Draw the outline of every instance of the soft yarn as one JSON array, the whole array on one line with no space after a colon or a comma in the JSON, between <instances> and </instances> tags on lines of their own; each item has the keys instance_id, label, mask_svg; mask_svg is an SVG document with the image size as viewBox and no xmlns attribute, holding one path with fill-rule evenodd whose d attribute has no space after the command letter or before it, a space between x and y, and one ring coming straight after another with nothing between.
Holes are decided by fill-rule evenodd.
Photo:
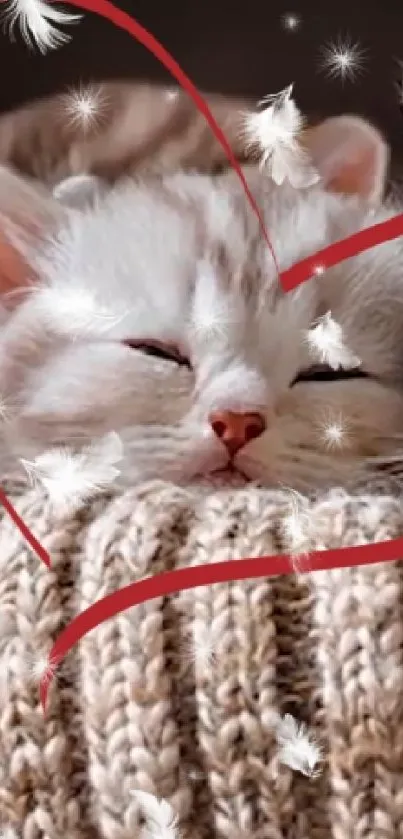
<instances>
[{"instance_id":1,"label":"soft yarn","mask_svg":"<svg viewBox=\"0 0 403 839\"><path fill-rule=\"evenodd\" d=\"M282 523L286 508L285 493L253 488L198 492L156 481L120 495L105 496L74 515L56 520L39 488L12 492L10 499L53 558L50 571L33 555L6 514L2 513L0 530L0 824L22 839L134 839L140 835L140 814L133 790L140 789L168 800L177 812L182 836L200 839L403 839L403 565L399 563L217 585L142 604L110 620L85 637L63 663L51 688L47 715L43 715L32 670L34 660L47 654L53 639L73 615L101 597L141 577L173 567L283 551ZM309 502L309 548L350 545L402 536L403 512L399 497L380 493L366 496L334 492ZM278 763L272 719L277 714L291 713L319 737L325 759L319 778L308 778ZM194 647L194 639L211 644L211 656Z\"/></svg>"}]
</instances>

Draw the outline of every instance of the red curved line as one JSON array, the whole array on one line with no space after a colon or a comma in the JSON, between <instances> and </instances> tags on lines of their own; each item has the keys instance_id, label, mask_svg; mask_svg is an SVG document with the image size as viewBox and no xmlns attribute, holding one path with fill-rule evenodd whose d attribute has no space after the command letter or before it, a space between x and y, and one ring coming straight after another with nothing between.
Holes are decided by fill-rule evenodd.
<instances>
[{"instance_id":1,"label":"red curved line","mask_svg":"<svg viewBox=\"0 0 403 839\"><path fill-rule=\"evenodd\" d=\"M269 246L279 279L284 291L288 292L310 278L315 274L315 267L321 262L330 267L365 250L403 234L402 215L383 222L329 246L280 273L278 263L261 214L243 173L224 134L215 120L207 104L201 95L173 57L154 36L135 19L116 7L108 0L69 0L70 5L98 14L107 19L133 36L155 56L168 70L191 97L211 128L216 138L224 150L229 161L240 179L247 197L257 217L266 242Z\"/></svg>"},{"instance_id":2,"label":"red curved line","mask_svg":"<svg viewBox=\"0 0 403 839\"><path fill-rule=\"evenodd\" d=\"M51 562L49 554L29 529L11 503L2 489L0 487L0 502L16 525L25 539L41 560L50 570Z\"/></svg>"},{"instance_id":3,"label":"red curved line","mask_svg":"<svg viewBox=\"0 0 403 839\"><path fill-rule=\"evenodd\" d=\"M89 632L106 620L131 607L155 598L202 586L231 581L274 576L294 573L296 563L287 555L277 555L226 561L204 565L183 568L153 576L135 582L101 599L76 616L58 636L49 654L49 671L42 680L40 686L40 700L45 711L49 686L52 680L55 668L70 650L76 644ZM370 564L398 559L403 552L403 537L393 540L367 545L314 552L304 559L304 567L297 568L300 573Z\"/></svg>"},{"instance_id":4,"label":"red curved line","mask_svg":"<svg viewBox=\"0 0 403 839\"><path fill-rule=\"evenodd\" d=\"M265 227L264 221L258 206L250 190L242 170L237 161L225 135L214 118L206 102L192 82L173 57L155 37L134 18L115 6L108 0L69 0L70 5L95 13L107 19L130 34L151 52L168 70L193 100L211 128L217 140L223 148L228 159L240 179L249 202L258 219L260 227L273 259L277 274L279 274L279 269L273 247Z\"/></svg>"},{"instance_id":5,"label":"red curved line","mask_svg":"<svg viewBox=\"0 0 403 839\"><path fill-rule=\"evenodd\" d=\"M366 250L403 235L403 213L360 231L321 250L312 256L306 258L280 274L280 280L284 290L288 292L313 276L317 267L322 264L327 268L335 265Z\"/></svg>"}]
</instances>

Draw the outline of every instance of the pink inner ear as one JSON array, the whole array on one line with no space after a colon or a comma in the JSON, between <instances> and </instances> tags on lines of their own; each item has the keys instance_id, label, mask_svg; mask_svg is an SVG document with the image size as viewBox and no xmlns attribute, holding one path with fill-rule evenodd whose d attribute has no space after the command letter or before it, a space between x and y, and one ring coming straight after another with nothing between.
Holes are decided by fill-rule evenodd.
<instances>
[{"instance_id":1,"label":"pink inner ear","mask_svg":"<svg viewBox=\"0 0 403 839\"><path fill-rule=\"evenodd\" d=\"M330 191L347 194L355 194L370 200L377 201L381 199L386 178L388 159L388 148L383 138L376 128L357 117L332 117L307 132L305 143L308 151L321 176L323 186Z\"/></svg>"},{"instance_id":2,"label":"pink inner ear","mask_svg":"<svg viewBox=\"0 0 403 839\"><path fill-rule=\"evenodd\" d=\"M6 295L25 285L29 282L30 269L21 255L10 243L0 231L0 295ZM12 297L8 305L12 306Z\"/></svg>"},{"instance_id":3,"label":"pink inner ear","mask_svg":"<svg viewBox=\"0 0 403 839\"><path fill-rule=\"evenodd\" d=\"M334 175L329 177L327 185L327 189L335 192L347 194L358 194L368 198L376 191L378 186L377 181L378 176L382 182L382 178L378 171L378 167L377 150L369 148L364 150L360 150L360 156L354 161L354 148L352 151L351 158L349 161L349 150L347 146L346 151L346 159L340 166Z\"/></svg>"}]
</instances>

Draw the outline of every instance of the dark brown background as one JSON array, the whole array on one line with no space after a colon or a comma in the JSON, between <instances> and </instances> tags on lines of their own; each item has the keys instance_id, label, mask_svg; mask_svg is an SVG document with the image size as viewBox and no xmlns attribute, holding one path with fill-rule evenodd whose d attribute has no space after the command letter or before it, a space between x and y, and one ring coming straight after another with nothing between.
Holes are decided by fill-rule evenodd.
<instances>
[{"instance_id":1,"label":"dark brown background","mask_svg":"<svg viewBox=\"0 0 403 839\"><path fill-rule=\"evenodd\" d=\"M350 111L369 117L385 132L393 147L395 160L403 159L403 121L396 84L401 75L398 60L403 60L403 0L337 0L317 2L296 0L295 6L272 0L164 0L131 0L118 5L134 16L158 38L175 57L197 86L203 90L252 95L257 98L277 91L294 81L296 102L306 114L316 116ZM172 80L160 63L130 36L96 15L86 14L81 23L67 27L73 38L70 43L44 57L36 50L29 51L17 29L15 43L11 42L7 34L0 34L0 62L2 82L0 94L0 110L6 110L29 99L64 89L68 86L107 78L139 78L164 82ZM365 71L354 82L328 79L319 69L320 51L326 42L338 38L348 36L365 51ZM301 25L293 32L287 32L282 23L282 14L295 11L301 18Z\"/></svg>"}]
</instances>

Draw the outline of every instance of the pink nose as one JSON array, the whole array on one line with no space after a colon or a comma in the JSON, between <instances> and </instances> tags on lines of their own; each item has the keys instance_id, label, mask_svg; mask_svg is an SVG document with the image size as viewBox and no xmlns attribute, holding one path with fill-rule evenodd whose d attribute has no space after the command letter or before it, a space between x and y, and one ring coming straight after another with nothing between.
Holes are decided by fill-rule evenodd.
<instances>
[{"instance_id":1,"label":"pink nose","mask_svg":"<svg viewBox=\"0 0 403 839\"><path fill-rule=\"evenodd\" d=\"M216 436L223 442L231 456L232 456L253 439L261 435L264 431L266 427L265 419L258 413L246 413L242 414L229 411L216 411L209 415L209 422Z\"/></svg>"}]
</instances>

